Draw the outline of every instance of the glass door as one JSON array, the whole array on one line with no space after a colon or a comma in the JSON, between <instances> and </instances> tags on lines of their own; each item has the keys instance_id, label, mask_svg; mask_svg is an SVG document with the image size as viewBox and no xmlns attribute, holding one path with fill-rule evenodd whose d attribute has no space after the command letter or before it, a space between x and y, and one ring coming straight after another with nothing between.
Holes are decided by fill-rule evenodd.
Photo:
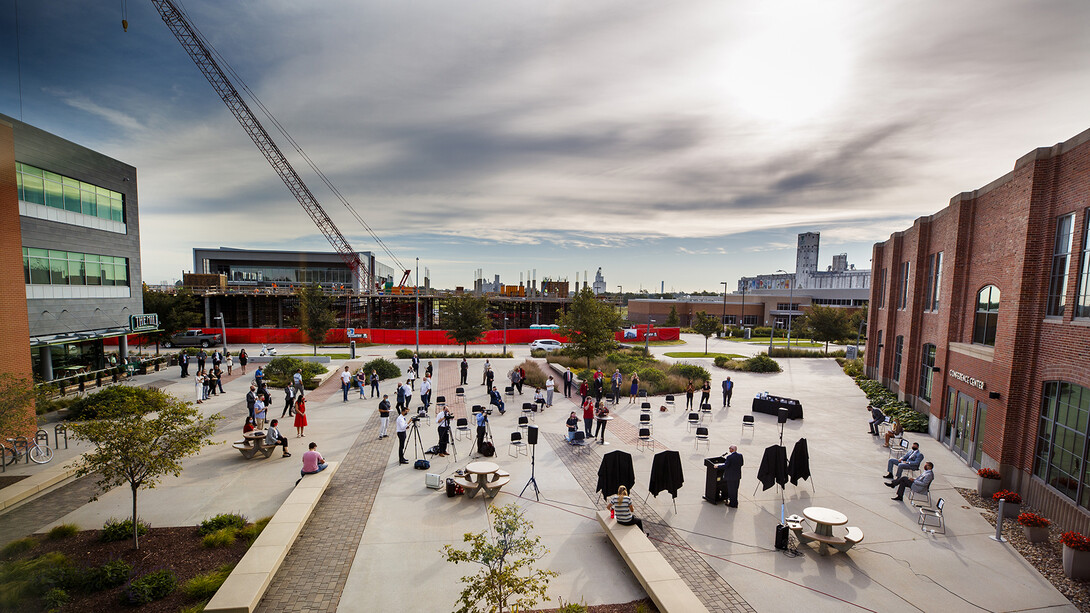
<instances>
[{"instance_id":1,"label":"glass door","mask_svg":"<svg viewBox=\"0 0 1090 613\"><path fill-rule=\"evenodd\" d=\"M972 467L977 468L981 467L984 428L986 419L986 406L982 403L977 402L975 421L974 447Z\"/></svg>"},{"instance_id":2,"label":"glass door","mask_svg":"<svg viewBox=\"0 0 1090 613\"><path fill-rule=\"evenodd\" d=\"M957 410L954 421L954 437L953 450L964 460L968 460L971 451L972 441L972 434L973 400L969 397L959 392L958 397Z\"/></svg>"}]
</instances>

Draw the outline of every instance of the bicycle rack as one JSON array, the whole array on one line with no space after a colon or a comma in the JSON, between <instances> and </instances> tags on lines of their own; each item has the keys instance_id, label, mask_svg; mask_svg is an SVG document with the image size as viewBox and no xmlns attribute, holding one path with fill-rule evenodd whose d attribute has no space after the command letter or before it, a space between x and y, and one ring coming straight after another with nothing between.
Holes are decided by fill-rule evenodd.
<instances>
[{"instance_id":1,"label":"bicycle rack","mask_svg":"<svg viewBox=\"0 0 1090 613\"><path fill-rule=\"evenodd\" d=\"M36 433L35 440L36 445L40 445L48 448L48 432L42 429L38 429Z\"/></svg>"},{"instance_id":2,"label":"bicycle rack","mask_svg":"<svg viewBox=\"0 0 1090 613\"><path fill-rule=\"evenodd\" d=\"M25 463L29 463L29 446L28 439L24 436L19 436L14 438L12 445L16 453L16 460L18 460L19 448L21 445Z\"/></svg>"},{"instance_id":3,"label":"bicycle rack","mask_svg":"<svg viewBox=\"0 0 1090 613\"><path fill-rule=\"evenodd\" d=\"M59 449L60 438L63 434L65 445L66 450L68 446L67 430L66 425L62 424L55 425L55 449Z\"/></svg>"}]
</instances>

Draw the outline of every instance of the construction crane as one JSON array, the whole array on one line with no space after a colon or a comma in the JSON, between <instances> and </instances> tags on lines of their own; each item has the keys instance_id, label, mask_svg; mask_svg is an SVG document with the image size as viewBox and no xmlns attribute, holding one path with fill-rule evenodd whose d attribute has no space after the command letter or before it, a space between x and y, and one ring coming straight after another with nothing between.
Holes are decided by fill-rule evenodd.
<instances>
[{"instance_id":1,"label":"construction crane","mask_svg":"<svg viewBox=\"0 0 1090 613\"><path fill-rule=\"evenodd\" d=\"M360 285L365 294L371 294L375 287L373 273L354 250L248 106L231 81L216 61L212 53L198 32L172 0L151 0L165 23L282 180L289 190L296 198L318 228L360 281ZM396 264L402 267L397 259L351 207L345 200L346 205L353 214L380 243ZM368 301L368 327L370 327L370 301ZM322 179L336 191L323 175ZM350 318L350 299L347 307ZM122 23L127 28L127 21Z\"/></svg>"}]
</instances>

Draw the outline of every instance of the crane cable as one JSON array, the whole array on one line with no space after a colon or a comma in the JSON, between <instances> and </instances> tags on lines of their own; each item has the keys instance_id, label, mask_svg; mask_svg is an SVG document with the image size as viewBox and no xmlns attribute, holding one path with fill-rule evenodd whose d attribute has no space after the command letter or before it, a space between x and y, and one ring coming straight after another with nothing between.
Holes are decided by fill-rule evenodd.
<instances>
[{"instance_id":1,"label":"crane cable","mask_svg":"<svg viewBox=\"0 0 1090 613\"><path fill-rule=\"evenodd\" d=\"M381 247L385 253L393 262L398 269L404 269L404 266L380 237L360 215L342 193L332 182L301 147L234 69L227 60L202 33L197 27L182 4L178 2L178 10L184 13L195 34L209 50L240 87L250 98L312 170L340 201L356 220Z\"/></svg>"}]
</instances>

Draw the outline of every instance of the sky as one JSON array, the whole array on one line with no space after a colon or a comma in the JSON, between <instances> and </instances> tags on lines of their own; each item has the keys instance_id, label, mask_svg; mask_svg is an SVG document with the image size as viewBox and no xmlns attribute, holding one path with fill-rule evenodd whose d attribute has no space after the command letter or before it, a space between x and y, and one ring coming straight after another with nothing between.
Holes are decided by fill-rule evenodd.
<instances>
[{"instance_id":1,"label":"sky","mask_svg":"<svg viewBox=\"0 0 1090 613\"><path fill-rule=\"evenodd\" d=\"M181 4L190 19L404 266L428 270L434 287L472 286L475 270L512 284L533 268L538 278L567 279L601 268L610 291L715 291L743 276L794 269L797 233L821 232L820 267L842 252L858 268L868 268L873 244L946 206L957 193L977 189L1012 170L1016 159L1037 147L1054 145L1090 127L1090 3L1080 0L749 1L399 0L188 0ZM149 283L172 282L191 269L193 247L332 250L161 20L150 1L0 0L0 112L133 165L138 171L143 278ZM353 247L398 267L260 113L260 118Z\"/></svg>"}]
</instances>

